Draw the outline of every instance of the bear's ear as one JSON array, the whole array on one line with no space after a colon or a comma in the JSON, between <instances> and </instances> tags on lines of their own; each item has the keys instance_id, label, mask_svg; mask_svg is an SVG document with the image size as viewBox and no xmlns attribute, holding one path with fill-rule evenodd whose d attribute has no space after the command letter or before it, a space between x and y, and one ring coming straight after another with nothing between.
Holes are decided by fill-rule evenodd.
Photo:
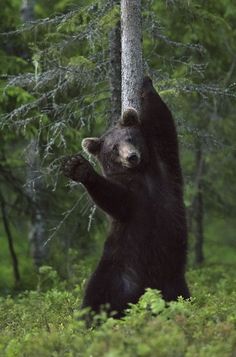
<instances>
[{"instance_id":1,"label":"bear's ear","mask_svg":"<svg viewBox=\"0 0 236 357\"><path fill-rule=\"evenodd\" d=\"M82 146L83 150L89 154L96 155L100 152L101 146L101 140L98 138L86 138L82 140Z\"/></svg>"},{"instance_id":2,"label":"bear's ear","mask_svg":"<svg viewBox=\"0 0 236 357\"><path fill-rule=\"evenodd\" d=\"M123 113L119 121L119 124L122 126L132 126L139 125L140 123L140 121L138 113L134 108L127 108Z\"/></svg>"}]
</instances>

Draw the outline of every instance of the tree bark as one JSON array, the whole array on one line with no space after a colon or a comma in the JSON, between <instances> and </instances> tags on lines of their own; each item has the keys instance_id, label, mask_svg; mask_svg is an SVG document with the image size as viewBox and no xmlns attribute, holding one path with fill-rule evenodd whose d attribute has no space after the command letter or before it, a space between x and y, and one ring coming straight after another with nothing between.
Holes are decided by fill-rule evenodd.
<instances>
[{"instance_id":1,"label":"tree bark","mask_svg":"<svg viewBox=\"0 0 236 357\"><path fill-rule=\"evenodd\" d=\"M16 253L14 248L13 237L10 228L10 226L6 209L6 206L4 198L0 193L1 207L1 208L3 223L7 238L8 242L9 249L12 261L14 276L15 283L15 287L18 287L20 283L20 274L18 266L18 261Z\"/></svg>"},{"instance_id":2,"label":"tree bark","mask_svg":"<svg viewBox=\"0 0 236 357\"><path fill-rule=\"evenodd\" d=\"M140 93L143 77L142 50L142 39L141 16L141 0L121 0L121 36L122 50L121 54L122 72L122 113L129 107L132 107L140 113Z\"/></svg>"},{"instance_id":3,"label":"tree bark","mask_svg":"<svg viewBox=\"0 0 236 357\"><path fill-rule=\"evenodd\" d=\"M110 88L111 96L110 105L111 109L110 112L110 116L108 124L110 126L114 125L120 117L121 113L121 38L120 23L119 21L110 33L109 38L110 60L109 72Z\"/></svg>"}]
</instances>

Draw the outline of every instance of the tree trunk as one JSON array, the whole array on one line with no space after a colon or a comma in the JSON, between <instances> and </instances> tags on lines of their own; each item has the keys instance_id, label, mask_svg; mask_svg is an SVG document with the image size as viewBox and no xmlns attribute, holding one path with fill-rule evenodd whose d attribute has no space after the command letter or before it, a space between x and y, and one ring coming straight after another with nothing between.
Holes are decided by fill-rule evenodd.
<instances>
[{"instance_id":1,"label":"tree trunk","mask_svg":"<svg viewBox=\"0 0 236 357\"><path fill-rule=\"evenodd\" d=\"M199 143L197 147L196 156L197 175L196 184L196 191L197 189L195 200L195 240L196 238L195 245L195 260L196 264L201 264L204 260L203 246L204 240L204 231L203 227L204 213L203 197L202 188L202 184L203 166L204 160L203 158L201 144Z\"/></svg>"},{"instance_id":2,"label":"tree trunk","mask_svg":"<svg viewBox=\"0 0 236 357\"><path fill-rule=\"evenodd\" d=\"M110 60L109 76L110 82L111 100L110 102L111 106L109 122L108 121L109 126L114 125L119 118L121 114L121 40L120 21L114 28L110 33L109 38Z\"/></svg>"},{"instance_id":3,"label":"tree trunk","mask_svg":"<svg viewBox=\"0 0 236 357\"><path fill-rule=\"evenodd\" d=\"M34 10L35 0L24 0L22 1L21 10L21 18L23 23L26 22L33 21L34 19Z\"/></svg>"},{"instance_id":4,"label":"tree trunk","mask_svg":"<svg viewBox=\"0 0 236 357\"><path fill-rule=\"evenodd\" d=\"M121 0L121 30L122 34L121 36L122 50L121 54L122 72L122 112L129 107L133 107L140 113L140 93L143 77L142 52L142 39L141 16L141 0Z\"/></svg>"},{"instance_id":5,"label":"tree trunk","mask_svg":"<svg viewBox=\"0 0 236 357\"><path fill-rule=\"evenodd\" d=\"M16 253L14 248L13 237L10 228L10 226L6 209L6 206L4 197L1 194L0 196L1 204L1 208L3 223L7 238L8 242L9 249L12 261L14 275L15 285L16 289L19 286L20 282L20 274L18 266L18 261Z\"/></svg>"},{"instance_id":6,"label":"tree trunk","mask_svg":"<svg viewBox=\"0 0 236 357\"><path fill-rule=\"evenodd\" d=\"M46 232L45 211L43 202L44 190L44 184L40 167L40 144L36 138L32 138L30 142L28 147L26 156L27 170L27 193L31 203L31 220L29 230L29 240L32 258L36 267L40 266L44 263L46 255L46 248L44 247L44 243L46 240ZM35 0L22 0L21 13L22 22L34 21L34 10Z\"/></svg>"},{"instance_id":7,"label":"tree trunk","mask_svg":"<svg viewBox=\"0 0 236 357\"><path fill-rule=\"evenodd\" d=\"M31 219L29 231L29 240L31 251L31 253L35 266L38 267L42 265L45 259L46 255L46 248L44 247L44 243L46 240L46 229L44 201L44 185L42 176L40 168L40 158L39 147L36 139L33 138L30 143L28 147L26 158L27 166L27 193L31 203Z\"/></svg>"}]
</instances>

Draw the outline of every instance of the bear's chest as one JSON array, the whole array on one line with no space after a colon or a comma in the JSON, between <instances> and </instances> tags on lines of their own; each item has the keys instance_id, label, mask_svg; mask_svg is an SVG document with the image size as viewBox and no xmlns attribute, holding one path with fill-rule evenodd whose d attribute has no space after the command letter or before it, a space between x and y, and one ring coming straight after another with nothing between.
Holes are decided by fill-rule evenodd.
<instances>
[{"instance_id":1,"label":"bear's chest","mask_svg":"<svg viewBox=\"0 0 236 357\"><path fill-rule=\"evenodd\" d=\"M165 189L160 178L156 175L152 175L148 173L145 173L142 177L133 184L133 191L135 194L138 200L142 201L143 205L155 205L158 201L162 201L162 199L163 193Z\"/></svg>"},{"instance_id":2,"label":"bear's chest","mask_svg":"<svg viewBox=\"0 0 236 357\"><path fill-rule=\"evenodd\" d=\"M143 180L142 184L143 188L143 192L148 196L148 198L152 200L160 190L160 183L157 178L151 176L151 175L145 174Z\"/></svg>"}]
</instances>

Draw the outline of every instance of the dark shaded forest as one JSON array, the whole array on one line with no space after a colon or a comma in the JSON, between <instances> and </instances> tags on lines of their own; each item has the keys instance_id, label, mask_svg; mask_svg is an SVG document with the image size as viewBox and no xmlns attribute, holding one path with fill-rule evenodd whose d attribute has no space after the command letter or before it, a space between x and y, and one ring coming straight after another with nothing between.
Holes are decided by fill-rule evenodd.
<instances>
[{"instance_id":1,"label":"dark shaded forest","mask_svg":"<svg viewBox=\"0 0 236 357\"><path fill-rule=\"evenodd\" d=\"M236 7L231 0L208 1L182 0L142 1L143 64L145 73L151 75L155 87L172 111L177 127L184 181L184 199L188 224L188 253L187 276L192 298L169 303L167 309L159 291L148 289L137 304L131 306L123 320L109 319L105 312L95 317L101 326L86 329L80 308L86 282L99 259L109 225L103 212L94 205L82 185L66 179L61 172L61 161L64 156L82 151L81 142L85 137L99 136L120 117L121 109L120 26L120 1L50 0L1 0L0 17L0 256L0 356L133 356L181 356L222 357L236 355L236 242L235 238L236 188L235 142L236 136L235 114L236 92ZM99 172L99 168L92 157L83 153Z\"/></svg>"}]
</instances>

